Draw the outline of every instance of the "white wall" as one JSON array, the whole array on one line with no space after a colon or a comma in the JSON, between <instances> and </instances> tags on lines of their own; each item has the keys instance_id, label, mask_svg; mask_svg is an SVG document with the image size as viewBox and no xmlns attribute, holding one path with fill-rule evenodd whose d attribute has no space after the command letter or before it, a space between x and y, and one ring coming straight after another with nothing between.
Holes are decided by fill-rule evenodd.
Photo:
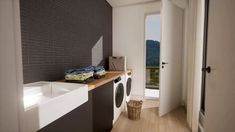
<instances>
[{"instance_id":1,"label":"white wall","mask_svg":"<svg viewBox=\"0 0 235 132\"><path fill-rule=\"evenodd\" d=\"M194 77L194 65L195 47L195 43L196 25L196 13L197 1L193 0L189 0L189 5L187 9L186 7L187 21L187 25L186 30L187 34L185 34L186 40L186 64L187 70L185 74L187 79L186 81L187 97L187 119L190 129L192 126L192 105L193 105L192 101L193 93L192 93Z\"/></svg>"},{"instance_id":2,"label":"white wall","mask_svg":"<svg viewBox=\"0 0 235 132\"><path fill-rule=\"evenodd\" d=\"M187 108L187 79L188 81L187 72L188 68L187 63L187 53L188 55L187 47L188 47L187 43L187 39L188 31L187 33L188 21L188 6L184 8L184 18L183 23L184 21L183 28L184 28L183 31L183 48L182 48L183 50L182 63L183 61L182 66L182 105L186 106Z\"/></svg>"},{"instance_id":3,"label":"white wall","mask_svg":"<svg viewBox=\"0 0 235 132\"><path fill-rule=\"evenodd\" d=\"M193 94L193 99L192 124L192 130L193 132L197 132L198 130L198 124L200 108L201 92L202 71L201 70L202 66L203 52L203 48L204 30L204 19L205 13L204 15L205 9L205 0L198 0L197 3L197 19L196 30L196 34L195 59L194 75Z\"/></svg>"},{"instance_id":4,"label":"white wall","mask_svg":"<svg viewBox=\"0 0 235 132\"><path fill-rule=\"evenodd\" d=\"M184 75L184 86L186 90L187 96L186 98L187 102L187 119L189 126L192 130L193 132L197 132L198 126L198 122L200 106L201 83L201 75L202 59L203 43L204 21L204 0L189 0L189 4L187 8L186 6L185 13L185 18L186 16L185 23L186 21L185 30L185 55L186 53L185 60L186 64L184 68L185 70L186 68Z\"/></svg>"},{"instance_id":5,"label":"white wall","mask_svg":"<svg viewBox=\"0 0 235 132\"><path fill-rule=\"evenodd\" d=\"M0 132L18 132L20 128L20 110L22 110L22 102L19 98L22 94L18 93L19 89L19 85L22 80L22 76L21 53L20 29L19 8L19 0L0 0Z\"/></svg>"},{"instance_id":6,"label":"white wall","mask_svg":"<svg viewBox=\"0 0 235 132\"><path fill-rule=\"evenodd\" d=\"M168 0L172 2L179 7L183 9L187 7L188 5L188 0Z\"/></svg>"},{"instance_id":7,"label":"white wall","mask_svg":"<svg viewBox=\"0 0 235 132\"><path fill-rule=\"evenodd\" d=\"M160 13L161 7L161 2L152 2L154 3L149 3L129 6L113 8L113 55L116 56L126 56L127 58L127 66L128 68L133 70L133 86L132 95L143 96L144 96L145 82L145 27L145 16L146 14L155 13Z\"/></svg>"},{"instance_id":8,"label":"white wall","mask_svg":"<svg viewBox=\"0 0 235 132\"><path fill-rule=\"evenodd\" d=\"M181 100L182 105L187 107L187 85L188 79L187 75L188 69L187 61L188 47L188 41L187 43L188 37L188 33L189 35L188 28L189 23L188 16L188 7L189 5L188 0L168 0L170 1L175 5L183 10L183 39L182 54L182 102Z\"/></svg>"}]
</instances>

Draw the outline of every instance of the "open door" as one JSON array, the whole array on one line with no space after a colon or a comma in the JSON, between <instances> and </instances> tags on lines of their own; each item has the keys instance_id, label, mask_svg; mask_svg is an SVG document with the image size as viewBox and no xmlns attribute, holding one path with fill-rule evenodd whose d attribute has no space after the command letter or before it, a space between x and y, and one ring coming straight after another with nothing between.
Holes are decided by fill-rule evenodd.
<instances>
[{"instance_id":1,"label":"open door","mask_svg":"<svg viewBox=\"0 0 235 132\"><path fill-rule=\"evenodd\" d=\"M161 56L160 77L160 102L159 115L161 116L171 111L181 105L182 87L182 63L183 41L183 18L184 14L183 10L167 0L163 0L162 17L162 25Z\"/></svg>"},{"instance_id":2,"label":"open door","mask_svg":"<svg viewBox=\"0 0 235 132\"><path fill-rule=\"evenodd\" d=\"M145 68L146 72L145 91L145 99L148 99L155 100L155 102L158 102L159 96L159 75L160 57L160 53L161 27L161 15L158 13L154 13L156 14L152 14L146 15L145 20L145 37L146 57L146 61Z\"/></svg>"},{"instance_id":3,"label":"open door","mask_svg":"<svg viewBox=\"0 0 235 132\"><path fill-rule=\"evenodd\" d=\"M235 54L235 14L234 16L235 8L235 0L210 0L209 3L208 26L207 45L207 66L203 68L203 71L207 72L206 76L205 99L205 132L234 132L235 130L235 94L235 58L234 60Z\"/></svg>"}]
</instances>

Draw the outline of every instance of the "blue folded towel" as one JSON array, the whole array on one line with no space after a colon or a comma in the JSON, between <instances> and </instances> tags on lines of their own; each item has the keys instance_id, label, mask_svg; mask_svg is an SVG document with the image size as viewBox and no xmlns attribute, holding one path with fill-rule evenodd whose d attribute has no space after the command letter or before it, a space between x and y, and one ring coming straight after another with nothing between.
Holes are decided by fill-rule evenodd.
<instances>
[{"instance_id":1,"label":"blue folded towel","mask_svg":"<svg viewBox=\"0 0 235 132\"><path fill-rule=\"evenodd\" d=\"M94 72L96 72L101 71L106 69L102 66L93 66L94 68Z\"/></svg>"},{"instance_id":2,"label":"blue folded towel","mask_svg":"<svg viewBox=\"0 0 235 132\"><path fill-rule=\"evenodd\" d=\"M87 67L79 69L69 69L65 71L66 76L68 74L73 74L73 75L85 73L93 72L97 72L103 70L104 70L106 69L102 66L91 66Z\"/></svg>"}]
</instances>

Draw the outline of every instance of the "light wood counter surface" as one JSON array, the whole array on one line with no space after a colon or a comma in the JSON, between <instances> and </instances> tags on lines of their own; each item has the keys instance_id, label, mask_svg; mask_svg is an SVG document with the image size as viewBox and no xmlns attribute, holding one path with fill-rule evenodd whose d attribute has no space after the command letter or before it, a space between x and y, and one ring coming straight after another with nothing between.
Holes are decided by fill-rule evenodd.
<instances>
[{"instance_id":1,"label":"light wood counter surface","mask_svg":"<svg viewBox=\"0 0 235 132\"><path fill-rule=\"evenodd\" d=\"M121 76L126 74L127 73L132 72L132 70L128 70L126 71L106 71L106 73L105 77L104 77L100 79L96 79L93 81L89 83L88 84L89 91L94 89L109 82L114 80Z\"/></svg>"},{"instance_id":2,"label":"light wood counter surface","mask_svg":"<svg viewBox=\"0 0 235 132\"><path fill-rule=\"evenodd\" d=\"M112 72L107 71L107 72L105 76L106 77L104 77L100 79L96 79L93 81L89 83L88 84L89 91L94 89L109 82L114 80L123 75L125 75L125 72L124 71Z\"/></svg>"},{"instance_id":3,"label":"light wood counter surface","mask_svg":"<svg viewBox=\"0 0 235 132\"><path fill-rule=\"evenodd\" d=\"M105 84L114 80L121 76L126 74L127 73L131 72L131 70L126 70L128 71L106 71L106 73L105 77L99 79L95 79L91 82L86 85L88 85L88 89L89 91L94 89ZM64 82L66 80L60 80L60 82Z\"/></svg>"}]
</instances>

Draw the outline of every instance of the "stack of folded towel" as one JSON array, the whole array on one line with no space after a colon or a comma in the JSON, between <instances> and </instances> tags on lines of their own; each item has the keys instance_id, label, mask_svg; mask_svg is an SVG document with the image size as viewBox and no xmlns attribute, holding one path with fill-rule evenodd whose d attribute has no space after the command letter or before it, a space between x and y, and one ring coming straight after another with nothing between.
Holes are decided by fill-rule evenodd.
<instances>
[{"instance_id":1,"label":"stack of folded towel","mask_svg":"<svg viewBox=\"0 0 235 132\"><path fill-rule=\"evenodd\" d=\"M79 82L85 81L91 78L96 77L94 78L99 78L105 75L105 70L103 66L89 66L89 67L78 69L70 69L65 71L65 80L70 81L81 81Z\"/></svg>"},{"instance_id":2,"label":"stack of folded towel","mask_svg":"<svg viewBox=\"0 0 235 132\"><path fill-rule=\"evenodd\" d=\"M105 69L103 66L96 66L98 67L94 67L94 78L100 78L106 74Z\"/></svg>"},{"instance_id":3,"label":"stack of folded towel","mask_svg":"<svg viewBox=\"0 0 235 132\"><path fill-rule=\"evenodd\" d=\"M70 69L65 71L65 80L72 81L84 81L92 77L93 77L94 73L94 71L92 67L86 67L88 68L74 69Z\"/></svg>"}]
</instances>

